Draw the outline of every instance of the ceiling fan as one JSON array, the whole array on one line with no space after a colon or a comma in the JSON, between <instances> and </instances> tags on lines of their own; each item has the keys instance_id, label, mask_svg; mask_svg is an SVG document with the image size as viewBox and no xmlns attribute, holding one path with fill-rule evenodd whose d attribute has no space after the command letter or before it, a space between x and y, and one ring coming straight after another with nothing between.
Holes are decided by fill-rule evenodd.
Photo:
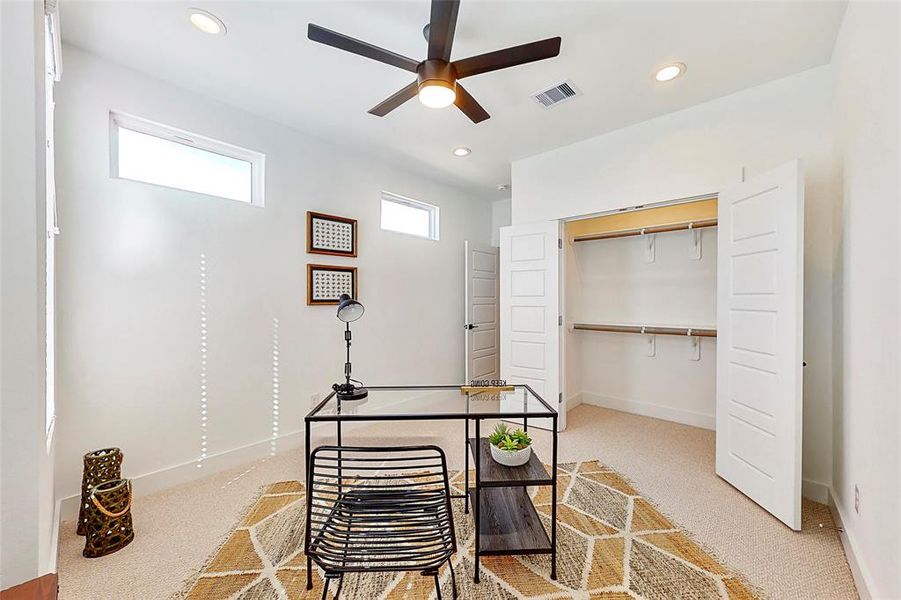
<instances>
[{"instance_id":1,"label":"ceiling fan","mask_svg":"<svg viewBox=\"0 0 901 600\"><path fill-rule=\"evenodd\" d=\"M417 79L368 111L375 116L384 116L418 94L420 101L430 108L444 108L453 103L476 124L487 119L491 116L457 81L463 78L554 57L559 54L561 38L555 37L450 62L459 5L459 0L432 0L430 21L423 31L428 43L427 58L421 62L313 24L308 25L308 39L416 73Z\"/></svg>"}]
</instances>

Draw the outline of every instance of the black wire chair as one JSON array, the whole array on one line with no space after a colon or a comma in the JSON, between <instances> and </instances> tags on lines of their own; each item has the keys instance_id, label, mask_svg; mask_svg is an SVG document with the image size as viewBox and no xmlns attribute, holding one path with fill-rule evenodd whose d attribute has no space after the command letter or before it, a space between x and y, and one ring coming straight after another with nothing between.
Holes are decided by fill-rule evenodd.
<instances>
[{"instance_id":1,"label":"black wire chair","mask_svg":"<svg viewBox=\"0 0 901 600\"><path fill-rule=\"evenodd\" d=\"M321 598L326 599L330 580L339 579L335 598L340 594L344 573L393 572L417 571L434 578L437 598L442 599L438 572L446 562L450 569L454 599L458 595L451 557L456 551L456 540L452 514L446 457L440 447L430 445L395 447L360 447L320 446L312 452L307 494L306 556L324 570L326 578Z\"/></svg>"}]
</instances>

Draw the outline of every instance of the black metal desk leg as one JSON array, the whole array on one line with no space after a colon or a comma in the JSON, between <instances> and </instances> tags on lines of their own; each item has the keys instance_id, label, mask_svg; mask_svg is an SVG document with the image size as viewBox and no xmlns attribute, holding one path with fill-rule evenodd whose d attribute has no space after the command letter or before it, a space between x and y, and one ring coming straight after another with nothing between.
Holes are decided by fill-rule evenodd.
<instances>
[{"instance_id":1,"label":"black metal desk leg","mask_svg":"<svg viewBox=\"0 0 901 600\"><path fill-rule=\"evenodd\" d=\"M311 535L310 512L312 493L311 468L310 460L311 452L311 427L310 422L305 420L305 467L306 495L307 516L305 530L305 550L307 567L306 580L306 589L310 591L313 587L312 578L312 560L309 554Z\"/></svg>"},{"instance_id":2,"label":"black metal desk leg","mask_svg":"<svg viewBox=\"0 0 901 600\"><path fill-rule=\"evenodd\" d=\"M475 481L475 494L473 503L474 517L474 582L479 584L480 580L479 568L480 560L480 460L481 452L477 447L474 451ZM476 444L480 445L480 418L475 418L475 436Z\"/></svg>"},{"instance_id":3,"label":"black metal desk leg","mask_svg":"<svg viewBox=\"0 0 901 600\"><path fill-rule=\"evenodd\" d=\"M342 473L342 453L339 449L337 453L338 464L337 462L338 491L339 497L342 493L342 480L343 482ZM336 423L336 439L338 448L342 446L342 423L339 419ZM339 405L340 407L340 400Z\"/></svg>"},{"instance_id":4,"label":"black metal desk leg","mask_svg":"<svg viewBox=\"0 0 901 600\"><path fill-rule=\"evenodd\" d=\"M552 546L551 565L551 579L556 581L557 577L556 570L557 548L557 490L558 480L557 476L558 424L557 416L555 414L552 420L553 435L552 438L552 466L553 474L551 521L551 542Z\"/></svg>"},{"instance_id":5,"label":"black metal desk leg","mask_svg":"<svg viewBox=\"0 0 901 600\"><path fill-rule=\"evenodd\" d=\"M528 392L524 388L523 393L523 412L524 414L528 412ZM528 432L528 417L524 416L523 419L523 431Z\"/></svg>"},{"instance_id":6,"label":"black metal desk leg","mask_svg":"<svg viewBox=\"0 0 901 600\"><path fill-rule=\"evenodd\" d=\"M464 513L469 515L469 448L468 444L469 434L469 420L468 418L464 420L465 422L465 437L464 441L465 461L464 488ZM473 448L473 453L477 452L477 450Z\"/></svg>"}]
</instances>

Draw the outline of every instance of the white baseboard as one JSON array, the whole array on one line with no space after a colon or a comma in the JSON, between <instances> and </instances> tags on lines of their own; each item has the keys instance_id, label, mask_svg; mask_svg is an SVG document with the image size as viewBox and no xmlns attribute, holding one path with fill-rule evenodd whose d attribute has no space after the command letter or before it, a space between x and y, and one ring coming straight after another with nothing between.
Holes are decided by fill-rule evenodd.
<instances>
[{"instance_id":1,"label":"white baseboard","mask_svg":"<svg viewBox=\"0 0 901 600\"><path fill-rule=\"evenodd\" d=\"M211 455L205 459L201 468L197 467L197 461L191 461L131 477L134 497L146 496L178 485L265 458L270 455L271 437L257 442ZM57 522L77 520L80 499L80 494L58 499ZM304 432L299 430L279 436L277 447L281 451L302 447L304 443Z\"/></svg>"},{"instance_id":2,"label":"white baseboard","mask_svg":"<svg viewBox=\"0 0 901 600\"><path fill-rule=\"evenodd\" d=\"M268 457L271 452L271 437L250 444L209 455L204 461L202 468L198 468L196 460L167 467L147 473L131 477L134 497L141 497L223 471L244 465ZM80 497L80 493L56 500L59 506L55 522L77 520ZM277 447L279 452L304 447L304 430L298 430L277 436ZM317 445L316 440L322 429L334 430L334 425L327 423L312 424L313 447ZM426 397L403 398L385 406L400 406L407 403L421 404L430 400ZM344 432L367 426L366 422L344 424Z\"/></svg>"},{"instance_id":3,"label":"white baseboard","mask_svg":"<svg viewBox=\"0 0 901 600\"><path fill-rule=\"evenodd\" d=\"M581 399L580 403L612 409L623 412L641 415L679 423L711 430L715 430L715 416L662 405L638 401L615 398L587 392L579 394Z\"/></svg>"},{"instance_id":4,"label":"white baseboard","mask_svg":"<svg viewBox=\"0 0 901 600\"><path fill-rule=\"evenodd\" d=\"M858 557L860 556L859 545L853 532L848 526L851 522L849 513L841 506L834 490L830 488L829 493L829 505L835 524L840 530L840 538L859 596L861 600L870 600L876 596L876 589L866 566Z\"/></svg>"},{"instance_id":5,"label":"white baseboard","mask_svg":"<svg viewBox=\"0 0 901 600\"><path fill-rule=\"evenodd\" d=\"M580 405L583 403L582 394L578 393L572 395L567 398L566 402L566 406L567 412Z\"/></svg>"},{"instance_id":6,"label":"white baseboard","mask_svg":"<svg viewBox=\"0 0 901 600\"><path fill-rule=\"evenodd\" d=\"M802 482L802 496L809 499L822 504L829 504L831 495L830 492L830 486L824 483L805 479Z\"/></svg>"}]
</instances>

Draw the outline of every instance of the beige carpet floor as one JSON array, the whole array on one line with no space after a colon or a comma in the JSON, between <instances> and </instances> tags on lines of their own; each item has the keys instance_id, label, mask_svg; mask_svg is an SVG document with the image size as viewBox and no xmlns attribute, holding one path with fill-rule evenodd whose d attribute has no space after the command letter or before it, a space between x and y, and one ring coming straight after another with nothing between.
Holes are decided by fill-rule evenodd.
<instances>
[{"instance_id":1,"label":"beige carpet floor","mask_svg":"<svg viewBox=\"0 0 901 600\"><path fill-rule=\"evenodd\" d=\"M581 405L569 412L569 427L559 438L559 462L576 462L597 457L633 482L661 511L690 532L728 566L745 575L749 583L769 598L852 599L857 596L847 563L826 506L805 501L803 532L791 531L714 474L714 433L664 421ZM81 558L83 539L74 534L74 522L62 525L59 564L60 598L101 600L172 598L227 538L235 522L247 511L249 501L265 483L302 478L302 451L293 451L134 501L135 542L117 553L100 559ZM462 468L463 427L460 423L419 423L413 432L408 426L379 424L349 432L344 441L359 443L437 443L448 449L450 468ZM548 456L549 434L535 432L535 448L540 456Z\"/></svg>"}]
</instances>

